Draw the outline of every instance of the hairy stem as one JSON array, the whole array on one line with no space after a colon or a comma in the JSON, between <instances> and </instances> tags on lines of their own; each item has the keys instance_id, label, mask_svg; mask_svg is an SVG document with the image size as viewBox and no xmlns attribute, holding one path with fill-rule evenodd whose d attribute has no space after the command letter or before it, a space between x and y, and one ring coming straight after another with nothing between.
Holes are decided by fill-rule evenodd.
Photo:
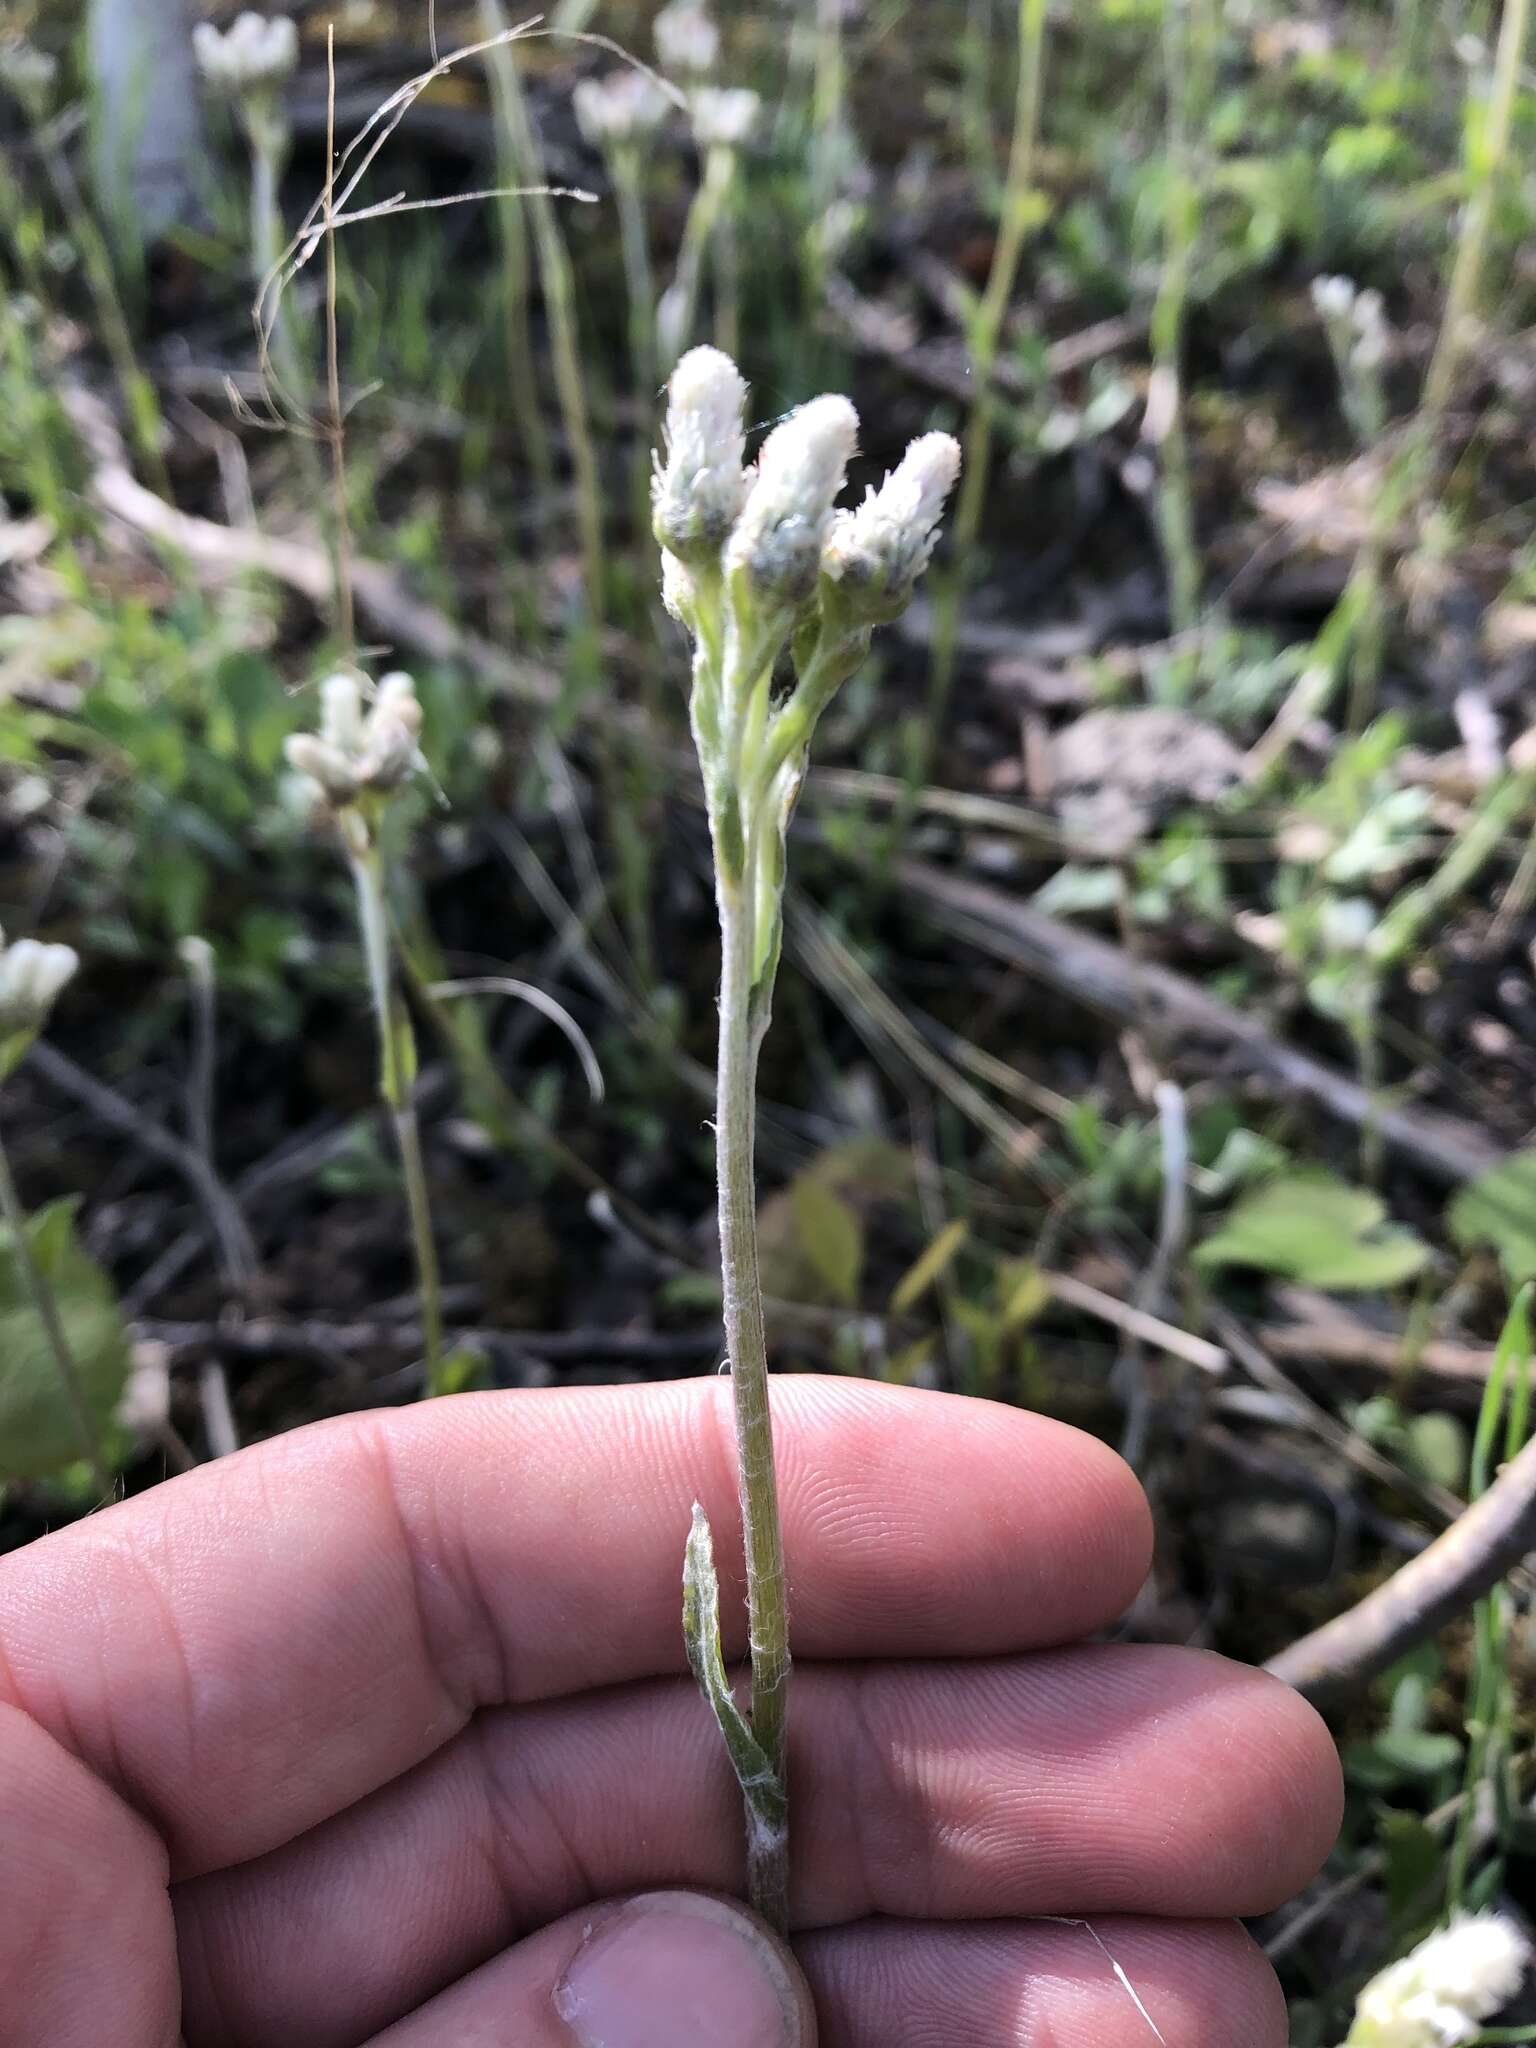
<instances>
[{"instance_id":1,"label":"hairy stem","mask_svg":"<svg viewBox=\"0 0 1536 2048\"><path fill-rule=\"evenodd\" d=\"M27 1230L27 1219L18 1195L4 1142L0 1139L0 1216L8 1229L22 1275L57 1368L64 1397L71 1412L82 1456L91 1469L93 1485L104 1499L111 1491L112 1484L107 1470L101 1438L90 1404L83 1377L71 1346L52 1287L37 1262Z\"/></svg>"},{"instance_id":2,"label":"hairy stem","mask_svg":"<svg viewBox=\"0 0 1536 2048\"><path fill-rule=\"evenodd\" d=\"M753 876L735 880L717 869L723 957L717 1071L716 1153L725 1334L731 1368L746 1560L751 1658L752 1731L781 1786L785 1783L787 1693L790 1670L786 1585L774 1463L766 1346L756 1236L755 1141L755 1074L766 1015L754 996L755 921ZM787 1926L788 1828L768 1829L747 1804L750 1896L755 1907L777 1929Z\"/></svg>"},{"instance_id":3,"label":"hairy stem","mask_svg":"<svg viewBox=\"0 0 1536 2048\"><path fill-rule=\"evenodd\" d=\"M420 1299L424 1358L429 1389L439 1391L442 1382L443 1332L440 1280L418 1120L411 1096L413 1057L408 1026L395 991L387 910L384 897L382 861L376 844L351 856L369 987L379 1037L381 1097L391 1113L404 1181Z\"/></svg>"}]
</instances>

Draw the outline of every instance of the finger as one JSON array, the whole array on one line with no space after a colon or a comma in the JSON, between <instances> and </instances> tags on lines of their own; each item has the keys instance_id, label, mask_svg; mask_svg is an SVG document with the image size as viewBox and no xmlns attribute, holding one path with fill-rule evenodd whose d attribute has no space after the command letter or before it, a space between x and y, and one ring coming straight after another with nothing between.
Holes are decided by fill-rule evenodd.
<instances>
[{"instance_id":1,"label":"finger","mask_svg":"<svg viewBox=\"0 0 1536 2048\"><path fill-rule=\"evenodd\" d=\"M546 1928L376 2039L369 2048L494 2048L702 2048L816 2048L816 2023L807 1984L788 1952L746 1909L728 1900L684 1892L649 1893L572 1916Z\"/></svg>"},{"instance_id":2,"label":"finger","mask_svg":"<svg viewBox=\"0 0 1536 2048\"><path fill-rule=\"evenodd\" d=\"M1086 1924L954 1928L876 1923L796 1943L816 2000L823 2048L938 2048L938 2044L1007 2042L1010 2048L1061 2048L1077 2042L1107 2048L1232 2048L1284 2048L1289 2034L1284 2001L1270 1966L1241 1929L1230 1923L1160 1923L1131 1919L1098 1919Z\"/></svg>"},{"instance_id":3,"label":"finger","mask_svg":"<svg viewBox=\"0 0 1536 2048\"><path fill-rule=\"evenodd\" d=\"M42 1729L14 1708L0 1707L0 2037L8 2048L98 2048L107 2040L126 2048L173 2048L179 2007L174 1926L167 1896L164 1850L147 1826Z\"/></svg>"},{"instance_id":4,"label":"finger","mask_svg":"<svg viewBox=\"0 0 1536 2048\"><path fill-rule=\"evenodd\" d=\"M646 1387L471 1397L313 1426L186 1476L17 1553L0 1564L0 1696L23 1706L161 1828L179 1875L241 1861L291 1838L420 1762L485 1705L535 1699L681 1668L679 1566L693 1498L706 1501L726 1561L740 1554L728 1386L715 1380ZM1130 1598L1146 1566L1149 1524L1138 1487L1113 1454L1075 1431L996 1405L846 1381L797 1376L774 1387L796 1649L806 1657L986 1653L1068 1638L1103 1623ZM726 1587L726 1612L739 1648L739 1588Z\"/></svg>"},{"instance_id":5,"label":"finger","mask_svg":"<svg viewBox=\"0 0 1536 2048\"><path fill-rule=\"evenodd\" d=\"M1341 1802L1336 1751L1316 1713L1287 1688L1257 1672L1199 1652L1096 1646L981 1664L801 1668L791 1711L796 1922L813 1926L881 1915L946 1919L1104 1910L1203 1916L1269 1910L1307 1882L1331 1846ZM223 2042L216 2016L238 2011L253 2030L232 2038L326 2048L386 2022L552 1915L642 1886L669 1883L740 1892L744 1873L740 1799L712 1721L688 1683L656 1682L602 1695L483 1715L460 1740L370 1801L272 1856L177 1891L188 2012L198 2041Z\"/></svg>"},{"instance_id":6,"label":"finger","mask_svg":"<svg viewBox=\"0 0 1536 2048\"><path fill-rule=\"evenodd\" d=\"M1273 1973L1241 1931L1229 1924L1108 1920L1086 1927L994 1924L953 1930L928 1924L872 1923L795 1944L816 2002L820 2048L938 2048L964 2042L1047 2048L1083 2041L1097 2048L1152 2048L1159 2037L1174 2048L1285 2048L1286 2014ZM503 2048L695 2048L780 2048L772 2032L744 2036L715 2017L647 2032L645 2011L617 2000L604 2028L583 2036L558 2017L560 1974L570 1964L573 1921L566 1921L488 1964L370 2042L369 2048Z\"/></svg>"}]
</instances>

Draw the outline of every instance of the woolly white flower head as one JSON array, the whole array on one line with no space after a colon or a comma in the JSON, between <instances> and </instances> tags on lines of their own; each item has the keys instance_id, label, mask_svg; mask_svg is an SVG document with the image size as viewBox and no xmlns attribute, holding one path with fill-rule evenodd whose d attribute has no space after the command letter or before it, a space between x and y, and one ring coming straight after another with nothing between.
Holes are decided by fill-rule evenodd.
<instances>
[{"instance_id":1,"label":"woolly white flower head","mask_svg":"<svg viewBox=\"0 0 1536 2048\"><path fill-rule=\"evenodd\" d=\"M284 743L289 764L316 785L321 795L337 808L345 808L366 792L386 794L399 787L418 766L422 714L410 676L394 671L381 679L371 705L365 711L360 687L353 676L341 672L327 678L321 689L322 710L319 734L295 734Z\"/></svg>"},{"instance_id":2,"label":"woolly white flower head","mask_svg":"<svg viewBox=\"0 0 1536 2048\"><path fill-rule=\"evenodd\" d=\"M744 410L747 392L745 381L727 354L703 345L684 354L670 375L665 433L666 460L657 466L653 487L653 528L661 548L685 560L699 560L720 549L741 513L746 497Z\"/></svg>"},{"instance_id":3,"label":"woolly white flower head","mask_svg":"<svg viewBox=\"0 0 1536 2048\"><path fill-rule=\"evenodd\" d=\"M836 499L857 441L858 416L847 397L823 394L797 409L769 435L761 450L746 505L725 550L727 571L745 570L754 585L774 597L800 604L814 592Z\"/></svg>"},{"instance_id":4,"label":"woolly white flower head","mask_svg":"<svg viewBox=\"0 0 1536 2048\"><path fill-rule=\"evenodd\" d=\"M53 93L58 71L57 60L20 35L10 35L0 40L0 79L35 120L46 112Z\"/></svg>"},{"instance_id":5,"label":"woolly white flower head","mask_svg":"<svg viewBox=\"0 0 1536 2048\"><path fill-rule=\"evenodd\" d=\"M960 444L949 434L934 432L911 442L899 466L855 509L839 511L834 516L823 553L822 571L856 603L862 598L903 607L932 555L944 507L959 475L961 456Z\"/></svg>"},{"instance_id":6,"label":"woolly white flower head","mask_svg":"<svg viewBox=\"0 0 1536 2048\"><path fill-rule=\"evenodd\" d=\"M1478 2037L1483 2023L1513 1999L1532 1955L1531 1944L1512 1920L1493 1912L1459 1916L1373 1979L1360 1994L1350 2041L1360 2048L1463 2048Z\"/></svg>"},{"instance_id":7,"label":"woolly white flower head","mask_svg":"<svg viewBox=\"0 0 1536 2048\"><path fill-rule=\"evenodd\" d=\"M719 56L720 38L718 29L700 0L673 0L657 16L654 26L656 48L664 69L688 76L699 76L713 71Z\"/></svg>"},{"instance_id":8,"label":"woolly white flower head","mask_svg":"<svg viewBox=\"0 0 1536 2048\"><path fill-rule=\"evenodd\" d=\"M1310 287L1310 295L1315 309L1321 318L1329 321L1346 320L1350 317L1355 301L1357 289L1353 281L1344 275L1322 275L1313 280Z\"/></svg>"},{"instance_id":9,"label":"woolly white flower head","mask_svg":"<svg viewBox=\"0 0 1536 2048\"><path fill-rule=\"evenodd\" d=\"M576 119L584 137L593 146L602 149L634 143L653 135L665 119L671 103L656 81L643 72L626 68L597 79L578 82L573 97Z\"/></svg>"},{"instance_id":10,"label":"woolly white flower head","mask_svg":"<svg viewBox=\"0 0 1536 2048\"><path fill-rule=\"evenodd\" d=\"M289 78L297 67L299 52L298 32L293 19L287 16L264 17L252 11L245 11L222 33L213 23L198 23L193 32L194 53L200 70L210 86L232 98L273 91Z\"/></svg>"},{"instance_id":11,"label":"woolly white flower head","mask_svg":"<svg viewBox=\"0 0 1536 2048\"><path fill-rule=\"evenodd\" d=\"M747 88L699 87L690 98L690 112L696 141L701 149L722 148L740 149L749 140L756 126L761 106L760 95Z\"/></svg>"},{"instance_id":12,"label":"woolly white flower head","mask_svg":"<svg viewBox=\"0 0 1536 2048\"><path fill-rule=\"evenodd\" d=\"M7 946L0 935L0 1037L10 1038L19 1033L33 1034L42 1029L60 992L78 971L79 957L70 946L23 939Z\"/></svg>"}]
</instances>

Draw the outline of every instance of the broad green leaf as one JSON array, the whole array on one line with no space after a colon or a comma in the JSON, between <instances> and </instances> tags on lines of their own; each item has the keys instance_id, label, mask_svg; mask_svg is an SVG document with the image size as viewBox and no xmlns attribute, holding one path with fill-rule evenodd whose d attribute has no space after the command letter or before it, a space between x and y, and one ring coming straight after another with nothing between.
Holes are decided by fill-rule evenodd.
<instances>
[{"instance_id":1,"label":"broad green leaf","mask_svg":"<svg viewBox=\"0 0 1536 2048\"><path fill-rule=\"evenodd\" d=\"M1385 1288L1403 1283L1421 1270L1430 1253L1414 1234L1389 1222L1384 1204L1373 1194L1322 1175L1295 1175L1269 1180L1230 1209L1222 1227L1193 1253L1196 1264L1208 1270L1231 1266L1251 1266L1324 1291L1346 1291Z\"/></svg>"},{"instance_id":2,"label":"broad green leaf","mask_svg":"<svg viewBox=\"0 0 1536 2048\"><path fill-rule=\"evenodd\" d=\"M790 1202L800 1249L836 1304L851 1307L857 1304L863 1264L863 1228L857 1211L819 1178L802 1174L790 1188Z\"/></svg>"},{"instance_id":3,"label":"broad green leaf","mask_svg":"<svg viewBox=\"0 0 1536 2048\"><path fill-rule=\"evenodd\" d=\"M1452 1237L1465 1248L1488 1246L1499 1252L1510 1284L1515 1288L1536 1277L1536 1148L1528 1148L1509 1155L1464 1187L1450 1205L1447 1220Z\"/></svg>"},{"instance_id":4,"label":"broad green leaf","mask_svg":"<svg viewBox=\"0 0 1536 2048\"><path fill-rule=\"evenodd\" d=\"M0 1240L0 1479L37 1478L71 1464L81 1456L81 1445L55 1354L35 1305L25 1269L12 1240ZM52 1202L28 1221L27 1236L35 1263L56 1301L65 1336L97 1424L106 1431L124 1387L130 1361L129 1343L113 1288L103 1271L80 1249L73 1232L74 1201Z\"/></svg>"},{"instance_id":5,"label":"broad green leaf","mask_svg":"<svg viewBox=\"0 0 1536 2048\"><path fill-rule=\"evenodd\" d=\"M970 1225L963 1219L953 1219L941 1229L896 1285L890 1299L890 1312L899 1315L911 1309L948 1269L967 1239Z\"/></svg>"}]
</instances>

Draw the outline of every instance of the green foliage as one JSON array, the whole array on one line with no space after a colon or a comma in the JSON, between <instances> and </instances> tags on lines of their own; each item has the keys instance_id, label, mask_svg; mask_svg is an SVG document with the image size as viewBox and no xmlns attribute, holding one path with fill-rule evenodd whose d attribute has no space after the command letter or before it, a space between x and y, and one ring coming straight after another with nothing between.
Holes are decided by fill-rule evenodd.
<instances>
[{"instance_id":1,"label":"green foliage","mask_svg":"<svg viewBox=\"0 0 1536 2048\"><path fill-rule=\"evenodd\" d=\"M13 1241L0 1240L0 1480L45 1477L75 1463L81 1448L73 1413L60 1380L57 1358L36 1308L26 1269ZM106 1432L125 1384L131 1358L127 1334L110 1280L80 1246L73 1229L77 1200L53 1201L27 1221L27 1238L37 1270L57 1303L61 1323L97 1426Z\"/></svg>"},{"instance_id":2,"label":"green foliage","mask_svg":"<svg viewBox=\"0 0 1536 2048\"><path fill-rule=\"evenodd\" d=\"M1248 1265L1324 1291L1357 1291L1401 1285L1421 1271L1429 1258L1429 1248L1409 1231L1388 1222L1385 1204L1375 1195L1322 1174L1300 1173L1271 1179L1232 1207L1220 1228L1194 1251L1194 1262L1206 1271Z\"/></svg>"},{"instance_id":3,"label":"green foliage","mask_svg":"<svg viewBox=\"0 0 1536 2048\"><path fill-rule=\"evenodd\" d=\"M1536 1277L1536 1148L1526 1148L1507 1157L1459 1190L1447 1213L1447 1225L1456 1242L1468 1249L1491 1247L1499 1253L1509 1285L1515 1289Z\"/></svg>"}]
</instances>

